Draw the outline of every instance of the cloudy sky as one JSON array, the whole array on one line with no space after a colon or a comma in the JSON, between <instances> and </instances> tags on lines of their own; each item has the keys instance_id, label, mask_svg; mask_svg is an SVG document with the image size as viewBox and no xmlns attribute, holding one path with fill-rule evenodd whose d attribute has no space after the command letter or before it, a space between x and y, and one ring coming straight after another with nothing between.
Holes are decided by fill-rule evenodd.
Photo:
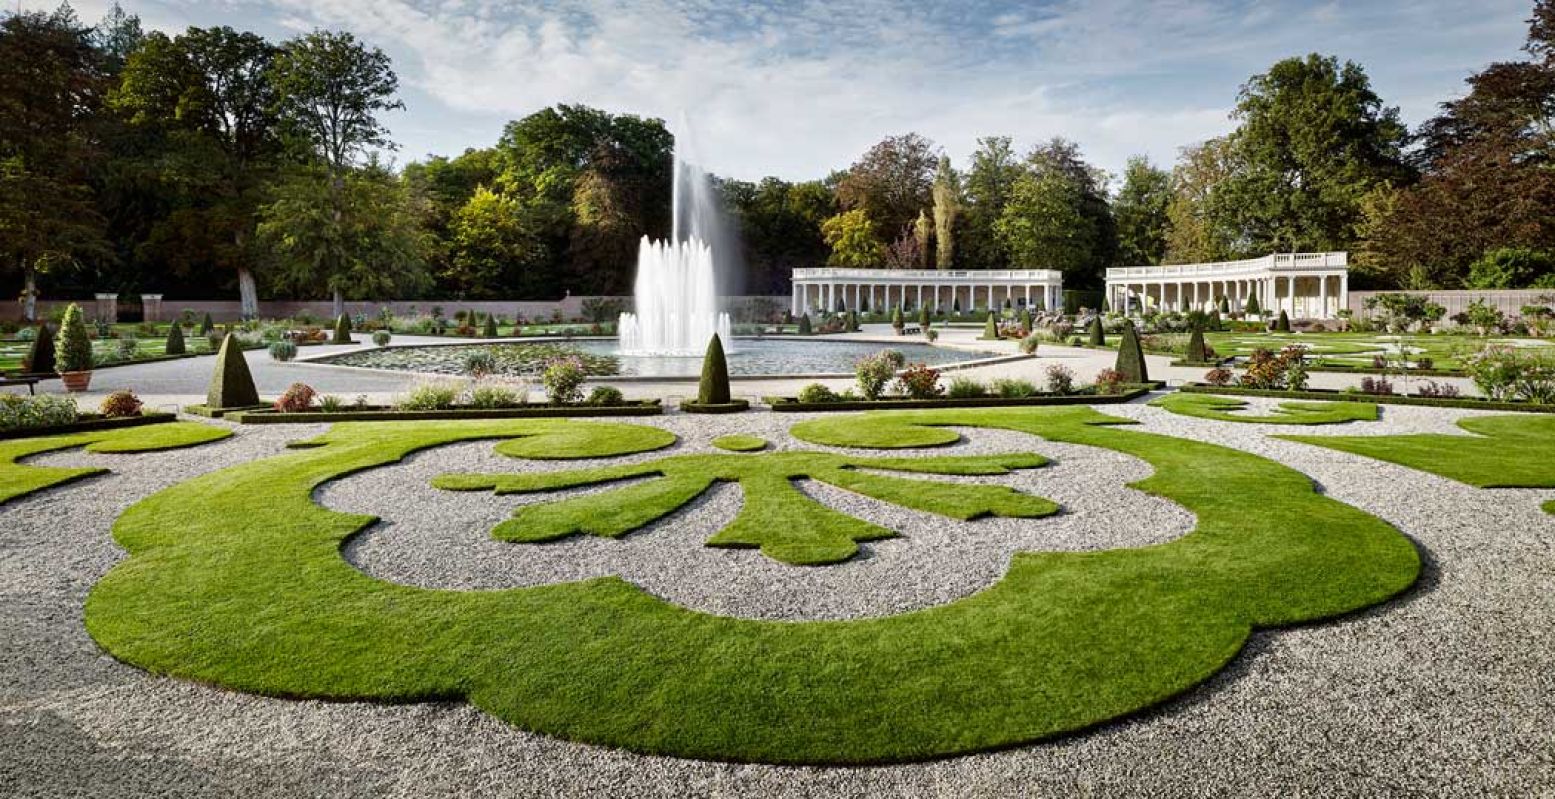
<instances>
[{"instance_id":1,"label":"cloudy sky","mask_svg":"<svg viewBox=\"0 0 1555 799\"><path fill-rule=\"evenodd\" d=\"M1227 115L1240 84L1279 58L1316 51L1363 63L1381 96L1414 124L1431 115L1438 101L1460 94L1464 76L1492 61L1518 57L1532 0L1353 0L1327 3L1290 0L1056 0L1024 3L1018 0L780 0L744 3L729 0L252 0L124 0L125 8L157 30L225 24L279 38L317 27L348 29L393 56L407 109L387 119L405 160L493 144L504 122L554 103L571 102L674 120L687 113L707 167L720 174L752 179L771 174L806 180L842 167L884 135L915 131L927 135L961 165L980 135L1010 134L1021 148L1059 134L1077 141L1093 161L1114 172L1135 152L1169 164L1180 147L1229 130ZM88 22L99 20L108 2L76 0L77 11ZM53 7L53 0L22 0L23 7Z\"/></svg>"}]
</instances>

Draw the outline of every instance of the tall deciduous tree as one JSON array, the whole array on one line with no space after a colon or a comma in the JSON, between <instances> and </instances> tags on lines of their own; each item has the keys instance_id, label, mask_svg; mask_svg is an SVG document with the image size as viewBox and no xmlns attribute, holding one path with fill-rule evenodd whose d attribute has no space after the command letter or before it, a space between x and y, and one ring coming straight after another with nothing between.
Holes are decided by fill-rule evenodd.
<instances>
[{"instance_id":1,"label":"tall deciduous tree","mask_svg":"<svg viewBox=\"0 0 1555 799\"><path fill-rule=\"evenodd\" d=\"M1015 267L1059 269L1065 273L1066 286L1096 286L1105 267L1114 261L1117 246L1116 229L1105 195L1105 175L1084 161L1076 145L1066 140L1056 138L1031 150L994 229Z\"/></svg>"},{"instance_id":2,"label":"tall deciduous tree","mask_svg":"<svg viewBox=\"0 0 1555 799\"><path fill-rule=\"evenodd\" d=\"M1384 106L1360 65L1314 54L1280 61L1243 86L1233 117L1241 123L1230 139L1238 168L1216 188L1215 210L1236 233L1236 247L1246 254L1280 251L1348 249L1355 240L1362 198L1380 182L1406 182L1411 176L1401 153L1408 137L1396 108Z\"/></svg>"},{"instance_id":3,"label":"tall deciduous tree","mask_svg":"<svg viewBox=\"0 0 1555 799\"><path fill-rule=\"evenodd\" d=\"M252 318L258 314L257 283L254 274L255 255L250 245L265 184L273 178L280 147L275 91L270 79L276 49L258 35L223 27L204 29L193 27L173 38L154 32L128 59L119 85L110 98L112 105L127 116L132 124L165 135L166 147L154 154L163 182L180 195L178 207L152 231L147 245L163 261L185 275L205 267L236 274L243 316Z\"/></svg>"},{"instance_id":4,"label":"tall deciduous tree","mask_svg":"<svg viewBox=\"0 0 1555 799\"><path fill-rule=\"evenodd\" d=\"M836 267L869 268L879 267L884 260L885 250L878 237L874 223L862 209L854 209L823 220L821 230L824 240L831 249L831 253L827 260L828 265Z\"/></svg>"},{"instance_id":5,"label":"tall deciduous tree","mask_svg":"<svg viewBox=\"0 0 1555 799\"><path fill-rule=\"evenodd\" d=\"M966 200L964 234L961 238L960 255L957 259L963 268L980 269L1003 269L1009 266L1009 255L1002 240L995 232L995 223L999 220L1023 170L1020 160L1013 148L1011 138L1006 136L981 137L971 159L971 166L966 177L965 194Z\"/></svg>"},{"instance_id":6,"label":"tall deciduous tree","mask_svg":"<svg viewBox=\"0 0 1555 799\"><path fill-rule=\"evenodd\" d=\"M1112 209L1117 225L1119 243L1117 261L1123 265L1152 265L1160 263L1165 254L1169 222L1167 209L1172 197L1170 173L1153 165L1143 156L1136 156L1129 159L1125 169L1122 187L1112 204Z\"/></svg>"},{"instance_id":7,"label":"tall deciduous tree","mask_svg":"<svg viewBox=\"0 0 1555 799\"><path fill-rule=\"evenodd\" d=\"M544 247L525 226L521 206L517 200L481 186L476 188L466 203L455 212L449 225L449 255L447 266L435 276L460 299L499 297L511 289L536 291L538 286L525 286L535 278L528 271L543 265Z\"/></svg>"},{"instance_id":8,"label":"tall deciduous tree","mask_svg":"<svg viewBox=\"0 0 1555 799\"><path fill-rule=\"evenodd\" d=\"M958 175L952 167L948 156L941 156L936 171L932 190L933 200L933 224L936 238L935 267L940 270L949 270L955 266L955 228L959 221L962 201L960 180Z\"/></svg>"},{"instance_id":9,"label":"tall deciduous tree","mask_svg":"<svg viewBox=\"0 0 1555 799\"><path fill-rule=\"evenodd\" d=\"M877 229L894 236L910 226L922 210L930 205L932 181L937 160L933 143L916 133L888 137L872 147L852 165L838 183L836 191L839 202L845 210L863 209Z\"/></svg>"},{"instance_id":10,"label":"tall deciduous tree","mask_svg":"<svg viewBox=\"0 0 1555 799\"><path fill-rule=\"evenodd\" d=\"M106 81L104 62L93 44L91 30L81 25L67 5L52 13L18 12L0 19L0 270L19 273L22 279L23 314L34 319L37 274L85 259L108 260L111 256L102 234L103 220L94 207L87 182L100 153L95 129Z\"/></svg>"},{"instance_id":11,"label":"tall deciduous tree","mask_svg":"<svg viewBox=\"0 0 1555 799\"><path fill-rule=\"evenodd\" d=\"M1235 233L1226 217L1215 205L1217 198L1214 190L1236 170L1235 156L1227 138L1215 138L1196 145L1184 147L1171 174L1171 198L1167 207L1168 227L1164 260L1168 263L1196 263L1220 261L1231 257L1235 249Z\"/></svg>"}]
</instances>

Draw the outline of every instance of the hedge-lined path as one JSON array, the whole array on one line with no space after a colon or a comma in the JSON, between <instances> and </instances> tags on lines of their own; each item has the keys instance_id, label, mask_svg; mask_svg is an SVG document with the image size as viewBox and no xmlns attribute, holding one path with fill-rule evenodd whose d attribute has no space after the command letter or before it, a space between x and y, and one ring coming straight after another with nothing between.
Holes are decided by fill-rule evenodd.
<instances>
[{"instance_id":1,"label":"hedge-lined path","mask_svg":"<svg viewBox=\"0 0 1555 799\"><path fill-rule=\"evenodd\" d=\"M79 624L86 589L122 555L107 536L116 508L196 473L281 452L283 441L317 434L323 427L242 429L236 439L187 452L148 454L114 462L115 474L19 500L0 511L0 625L9 633L0 644L0 794L57 795L79 786L85 795L212 795L219 784L242 784L252 796L494 794L737 795L1140 794L1369 794L1390 793L1535 795L1555 781L1547 754L1555 743L1547 723L1555 695L1546 660L1555 645L1555 603L1545 585L1553 524L1537 507L1548 491L1476 489L1391 464L1265 437L1273 428L1179 417L1131 404L1100 410L1145 421L1142 429L1221 443L1274 457L1315 477L1331 495L1389 520L1416 539L1431 556L1422 586L1400 601L1333 623L1255 634L1246 652L1206 685L1152 713L1058 742L931 763L863 769L822 769L737 766L637 756L525 734L462 704L382 706L270 700L154 677L102 657ZM1453 420L1471 412L1387 407L1380 422L1337 429L1334 434L1453 433ZM68 453L41 458L46 465L91 465L94 456ZM701 422L711 433L739 430L736 418Z\"/></svg>"}]
</instances>

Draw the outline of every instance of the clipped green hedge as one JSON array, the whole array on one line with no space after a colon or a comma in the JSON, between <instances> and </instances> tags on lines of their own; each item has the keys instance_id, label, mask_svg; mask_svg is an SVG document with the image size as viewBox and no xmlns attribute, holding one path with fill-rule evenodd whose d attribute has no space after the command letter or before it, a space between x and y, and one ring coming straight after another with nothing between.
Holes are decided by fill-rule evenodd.
<instances>
[{"instance_id":1,"label":"clipped green hedge","mask_svg":"<svg viewBox=\"0 0 1555 799\"><path fill-rule=\"evenodd\" d=\"M1409 395L1377 395L1358 392L1312 389L1301 391L1250 389L1234 386L1213 386L1201 383L1187 383L1177 389L1183 392L1224 395L1356 402L1433 407L1458 408L1541 413L1555 413L1555 404L1541 404L1499 401L1461 397L1455 398L1438 398Z\"/></svg>"},{"instance_id":2,"label":"clipped green hedge","mask_svg":"<svg viewBox=\"0 0 1555 799\"><path fill-rule=\"evenodd\" d=\"M139 426L171 422L177 419L176 414L161 412L152 412L132 417L105 417L99 414L81 414L76 423L44 427L31 427L5 431L0 431L0 440L22 438L32 438Z\"/></svg>"},{"instance_id":3,"label":"clipped green hedge","mask_svg":"<svg viewBox=\"0 0 1555 799\"><path fill-rule=\"evenodd\" d=\"M693 401L684 401L679 406L682 411L695 414L722 414L743 412L749 409L750 404L747 400L739 399L732 399L727 402L717 403L708 403Z\"/></svg>"},{"instance_id":4,"label":"clipped green hedge","mask_svg":"<svg viewBox=\"0 0 1555 799\"><path fill-rule=\"evenodd\" d=\"M310 411L300 412L279 412L270 407L245 410L228 410L222 418L242 424L271 424L361 421L417 421L465 419L549 418L566 417L627 417L661 415L664 410L660 400L640 400L617 406L600 406L578 405L559 406L535 404L511 408L490 409L459 407L442 410L401 410L380 406L337 412Z\"/></svg>"},{"instance_id":5,"label":"clipped green hedge","mask_svg":"<svg viewBox=\"0 0 1555 799\"><path fill-rule=\"evenodd\" d=\"M874 401L860 400L814 403L805 403L791 397L765 397L765 401L777 412L846 411L905 409L962 408L1070 405L1085 404L1120 404L1142 397L1162 384L1156 383L1129 386L1119 394L1084 393L1065 395L1042 395L1018 398L986 397L953 399L883 399Z\"/></svg>"}]
</instances>

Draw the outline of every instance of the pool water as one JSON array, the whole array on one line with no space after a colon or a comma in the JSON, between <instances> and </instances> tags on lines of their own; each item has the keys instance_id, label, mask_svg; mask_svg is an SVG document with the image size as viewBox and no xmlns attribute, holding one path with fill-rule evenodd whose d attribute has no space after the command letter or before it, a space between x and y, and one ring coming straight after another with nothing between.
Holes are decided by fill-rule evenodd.
<instances>
[{"instance_id":1,"label":"pool water","mask_svg":"<svg viewBox=\"0 0 1555 799\"><path fill-rule=\"evenodd\" d=\"M856 342L789 338L737 338L727 356L730 374L734 376L761 375L796 375L852 373L857 360L885 349L901 351L909 363L922 363L934 366L971 360L992 355L953 350L919 343ZM699 377L702 364L701 357L687 358L620 355L615 340L572 341L573 346L593 354L617 356L620 360L620 375L640 377Z\"/></svg>"}]
</instances>

